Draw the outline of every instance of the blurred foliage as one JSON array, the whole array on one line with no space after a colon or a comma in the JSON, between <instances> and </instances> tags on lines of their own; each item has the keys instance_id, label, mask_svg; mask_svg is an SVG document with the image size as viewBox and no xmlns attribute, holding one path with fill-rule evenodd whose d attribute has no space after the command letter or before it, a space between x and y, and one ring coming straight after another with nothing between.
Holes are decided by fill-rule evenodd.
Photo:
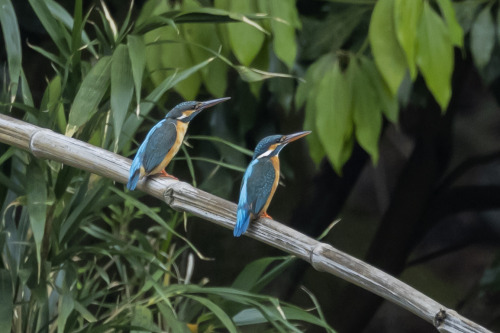
<instances>
[{"instance_id":1,"label":"blurred foliage","mask_svg":"<svg viewBox=\"0 0 500 333\"><path fill-rule=\"evenodd\" d=\"M271 297L257 294L283 270L267 268L271 263L282 262L277 267L285 267L291 260L279 258L251 264L256 270L244 270L232 288L208 287L207 280L191 281L196 259L207 260L177 228L188 216L160 207L151 207L140 201L141 192L126 193L116 188L110 181L55 162L37 160L26 152L2 146L0 181L5 188L0 192L2 221L0 236L1 261L0 268L0 318L4 324L1 331L46 332L66 332L153 331L190 332L239 331L241 327L258 327L263 331L299 332L304 324L318 325L331 332L314 297L310 296L318 315ZM259 81L275 75L231 63L221 51L216 29L226 29L227 22L237 22L261 34L271 34L254 20L221 3L219 8L202 8L195 0L179 6L162 6L157 0L146 3L136 21L133 3L121 23L116 22L104 1L84 12L83 1L75 0L73 16L57 2L32 0L29 4L53 43L51 47L29 46L52 63L53 71L39 105L34 101L21 65L21 39L14 8L10 0L3 0L0 17L8 59L9 81L3 81L2 111L15 113L31 123L60 132L125 155L130 155L133 138L142 132L141 124L169 90L175 89L181 96L191 99L196 97L203 81L209 94L221 96L227 91L227 71L235 66L244 78ZM243 171L240 166L207 157L191 157L184 148L185 159L196 185L192 161L202 161L214 165L214 174L222 167ZM294 29L290 34L285 18L276 17L277 23L271 25L279 47L294 40ZM240 154L249 154L247 150L225 140L209 136L199 136L192 139L224 147ZM293 2L288 2L289 9L298 23ZM146 219L152 221L145 226L137 222ZM209 82L221 82L219 87Z\"/></svg>"}]
</instances>

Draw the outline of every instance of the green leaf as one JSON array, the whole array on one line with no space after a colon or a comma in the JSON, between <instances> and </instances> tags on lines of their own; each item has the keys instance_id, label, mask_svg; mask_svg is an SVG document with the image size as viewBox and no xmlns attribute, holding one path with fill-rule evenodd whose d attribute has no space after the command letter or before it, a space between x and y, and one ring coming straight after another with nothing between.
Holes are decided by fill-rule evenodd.
<instances>
[{"instance_id":1,"label":"green leaf","mask_svg":"<svg viewBox=\"0 0 500 333\"><path fill-rule=\"evenodd\" d=\"M75 306L74 305L74 301L72 295L69 293L64 293L59 300L59 313L57 321L57 329L58 333L62 333L65 331L64 329L68 318Z\"/></svg>"},{"instance_id":2,"label":"green leaf","mask_svg":"<svg viewBox=\"0 0 500 333\"><path fill-rule=\"evenodd\" d=\"M423 6L422 0L395 0L394 7L394 19L397 38L406 55L407 62L412 79L415 80L417 76L416 57L416 33L420 18Z\"/></svg>"},{"instance_id":3,"label":"green leaf","mask_svg":"<svg viewBox=\"0 0 500 333\"><path fill-rule=\"evenodd\" d=\"M258 54L264 42L265 37L264 33L245 23L234 23L226 27L228 32L231 49L234 54L240 63L246 66L249 66ZM238 1L231 1L229 4L230 8L228 8L231 12L244 14L257 12L255 2L251 0L242 0ZM219 7L221 2L215 1L215 7Z\"/></svg>"},{"instance_id":4,"label":"green leaf","mask_svg":"<svg viewBox=\"0 0 500 333\"><path fill-rule=\"evenodd\" d=\"M28 165L26 173L26 190L27 206L29 214L31 228L35 242L39 272L40 275L41 259L41 247L45 229L47 205L47 194L45 178L45 172L37 160L33 159Z\"/></svg>"},{"instance_id":5,"label":"green leaf","mask_svg":"<svg viewBox=\"0 0 500 333\"><path fill-rule=\"evenodd\" d=\"M129 55L132 68L132 73L135 87L137 108L136 113L138 116L140 113L140 105L142 84L142 80L145 67L146 63L146 47L142 37L143 36L129 35L127 37Z\"/></svg>"},{"instance_id":6,"label":"green leaf","mask_svg":"<svg viewBox=\"0 0 500 333\"><path fill-rule=\"evenodd\" d=\"M472 26L470 38L471 40L471 50L474 62L477 67L481 69L485 67L490 60L495 43L495 26L494 24L490 6L486 6L478 15Z\"/></svg>"},{"instance_id":7,"label":"green leaf","mask_svg":"<svg viewBox=\"0 0 500 333\"><path fill-rule=\"evenodd\" d=\"M350 155L352 147L352 137L353 131L351 81L350 72L342 73L338 60L331 71L325 72L319 85L316 100L316 126L319 138L325 150L328 157L337 173L341 174L343 165L347 160Z\"/></svg>"},{"instance_id":8,"label":"green leaf","mask_svg":"<svg viewBox=\"0 0 500 333\"><path fill-rule=\"evenodd\" d=\"M365 75L370 84L376 91L377 96L381 107L387 119L393 123L398 123L398 115L399 111L397 98L391 95L389 88L384 81L372 60L361 56L361 69Z\"/></svg>"},{"instance_id":9,"label":"green leaf","mask_svg":"<svg viewBox=\"0 0 500 333\"><path fill-rule=\"evenodd\" d=\"M464 41L464 32L460 24L458 23L452 1L450 0L437 0L441 12L444 17L449 30L451 40L453 44L458 47L463 47Z\"/></svg>"},{"instance_id":10,"label":"green leaf","mask_svg":"<svg viewBox=\"0 0 500 333\"><path fill-rule=\"evenodd\" d=\"M76 95L69 113L69 117L68 126L66 130L66 136L72 137L76 131L90 119L97 111L99 104L107 90L110 83L111 61L111 56L105 56L97 62L84 79Z\"/></svg>"},{"instance_id":11,"label":"green leaf","mask_svg":"<svg viewBox=\"0 0 500 333\"><path fill-rule=\"evenodd\" d=\"M14 308L13 299L13 292L11 276L9 271L5 269L0 269L0 295L3 295L0 298L0 321L2 324L0 331L6 333L11 332L11 328L13 320L13 312Z\"/></svg>"},{"instance_id":12,"label":"green leaf","mask_svg":"<svg viewBox=\"0 0 500 333\"><path fill-rule=\"evenodd\" d=\"M207 308L220 320L224 327L228 331L232 333L239 333L236 327L229 316L225 313L223 309L213 302L206 298L193 295L184 295L187 297L194 300Z\"/></svg>"},{"instance_id":13,"label":"green leaf","mask_svg":"<svg viewBox=\"0 0 500 333\"><path fill-rule=\"evenodd\" d=\"M378 162L379 154L378 144L382 126L382 118L381 107L376 88L370 84L370 80L366 73L364 73L358 65L356 60L352 60L349 65L349 69L352 73L353 110L353 114L356 138L361 147L370 155L374 165Z\"/></svg>"},{"instance_id":14,"label":"green leaf","mask_svg":"<svg viewBox=\"0 0 500 333\"><path fill-rule=\"evenodd\" d=\"M133 312L132 320L131 324L134 326L139 327L146 329L148 329L148 331L131 330L132 333L146 332L154 330L156 330L153 319L153 316L151 312L147 307L139 305L136 305Z\"/></svg>"},{"instance_id":15,"label":"green leaf","mask_svg":"<svg viewBox=\"0 0 500 333\"><path fill-rule=\"evenodd\" d=\"M295 60L297 52L297 46L295 33L295 29L300 27L300 22L298 18L297 8L294 0L282 0L278 1L266 1L268 12L274 19L271 20L271 26L273 34L273 46L274 52L279 59L281 60L291 69Z\"/></svg>"},{"instance_id":16,"label":"green leaf","mask_svg":"<svg viewBox=\"0 0 500 333\"><path fill-rule=\"evenodd\" d=\"M241 271L233 282L231 287L240 290L251 291L253 287L257 282L260 278L268 266L277 260L283 259L280 257L268 257L264 258L258 259L246 265L244 269Z\"/></svg>"},{"instance_id":17,"label":"green leaf","mask_svg":"<svg viewBox=\"0 0 500 333\"><path fill-rule=\"evenodd\" d=\"M10 99L11 103L14 102L16 96L19 79L21 73L22 55L20 33L16 15L12 4L10 0L0 0L0 22L2 29L5 48L7 54L7 58L9 70L10 84L9 83Z\"/></svg>"},{"instance_id":18,"label":"green leaf","mask_svg":"<svg viewBox=\"0 0 500 333\"><path fill-rule=\"evenodd\" d=\"M429 3L425 1L420 24L418 31L417 54L417 63L424 77L426 84L443 111L445 110L451 97L451 79L454 63L454 57L453 48L447 28L441 17L434 11Z\"/></svg>"},{"instance_id":19,"label":"green leaf","mask_svg":"<svg viewBox=\"0 0 500 333\"><path fill-rule=\"evenodd\" d=\"M398 42L396 34L394 18L394 0L378 0L373 11L369 29L369 38L375 62L379 70L390 89L392 95L396 95L407 69L407 66L405 54Z\"/></svg>"},{"instance_id":20,"label":"green leaf","mask_svg":"<svg viewBox=\"0 0 500 333\"><path fill-rule=\"evenodd\" d=\"M71 36L70 36L68 31L64 29L63 25L56 18L51 12L48 6L49 2L42 0L28 0L38 18L47 32L50 36L52 40L56 45L58 49L62 56L68 58L70 53Z\"/></svg>"},{"instance_id":21,"label":"green leaf","mask_svg":"<svg viewBox=\"0 0 500 333\"><path fill-rule=\"evenodd\" d=\"M120 44L113 53L111 65L111 108L113 123L115 138L115 150L117 147L122 127L128 112L129 107L131 102L134 88L134 81L132 71L132 67L128 48L125 44Z\"/></svg>"}]
</instances>

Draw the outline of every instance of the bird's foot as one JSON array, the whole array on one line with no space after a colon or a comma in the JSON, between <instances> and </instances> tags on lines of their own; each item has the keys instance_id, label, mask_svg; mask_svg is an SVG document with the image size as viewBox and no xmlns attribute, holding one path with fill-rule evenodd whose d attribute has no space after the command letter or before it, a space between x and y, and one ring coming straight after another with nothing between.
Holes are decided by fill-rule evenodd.
<instances>
[{"instance_id":1,"label":"bird's foot","mask_svg":"<svg viewBox=\"0 0 500 333\"><path fill-rule=\"evenodd\" d=\"M260 214L261 219L262 218L273 219L269 214L266 213L268 212L264 212Z\"/></svg>"},{"instance_id":2,"label":"bird's foot","mask_svg":"<svg viewBox=\"0 0 500 333\"><path fill-rule=\"evenodd\" d=\"M160 174L162 178L163 177L166 177L171 178L177 180L179 179L174 176L169 174L164 170L162 170Z\"/></svg>"}]
</instances>

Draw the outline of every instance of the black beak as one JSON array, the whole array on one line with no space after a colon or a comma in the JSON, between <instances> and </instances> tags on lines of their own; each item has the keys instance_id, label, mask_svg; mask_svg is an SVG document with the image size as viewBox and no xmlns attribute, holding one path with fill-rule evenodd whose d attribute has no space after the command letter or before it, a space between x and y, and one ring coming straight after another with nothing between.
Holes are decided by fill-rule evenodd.
<instances>
[{"instance_id":1,"label":"black beak","mask_svg":"<svg viewBox=\"0 0 500 333\"><path fill-rule=\"evenodd\" d=\"M311 131L302 131L304 132L299 132L287 135L285 135L285 138L283 142L281 143L286 144L301 138L311 133Z\"/></svg>"},{"instance_id":2,"label":"black beak","mask_svg":"<svg viewBox=\"0 0 500 333\"><path fill-rule=\"evenodd\" d=\"M231 98L229 97L225 97L217 99L216 99L203 102L200 102L198 106L197 110L200 111L204 109L215 105L228 100Z\"/></svg>"}]
</instances>

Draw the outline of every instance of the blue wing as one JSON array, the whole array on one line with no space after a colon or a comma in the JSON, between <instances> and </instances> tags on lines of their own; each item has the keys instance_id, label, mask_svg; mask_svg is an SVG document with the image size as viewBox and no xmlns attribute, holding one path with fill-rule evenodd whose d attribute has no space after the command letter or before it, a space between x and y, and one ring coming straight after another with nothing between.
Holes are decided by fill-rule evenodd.
<instances>
[{"instance_id":1,"label":"blue wing","mask_svg":"<svg viewBox=\"0 0 500 333\"><path fill-rule=\"evenodd\" d=\"M271 193L273 184L276 176L274 168L271 161L267 159L262 160L256 159L251 162L244 175L240 191L240 196L238 205L237 222L233 234L237 237L244 233L247 229L250 221L251 214L258 215L265 205Z\"/></svg>"},{"instance_id":2,"label":"blue wing","mask_svg":"<svg viewBox=\"0 0 500 333\"><path fill-rule=\"evenodd\" d=\"M176 125L171 119L164 119L154 126L149 132L144 141L139 148L137 153L132 163L130 170L129 180L127 184L127 189L134 190L140 178L140 169L142 165L147 175L157 166L161 163L175 142L177 136Z\"/></svg>"},{"instance_id":3,"label":"blue wing","mask_svg":"<svg viewBox=\"0 0 500 333\"><path fill-rule=\"evenodd\" d=\"M151 172L155 168L162 162L174 144L177 136L176 124L171 119L164 119L154 126L148 134L145 140L139 149L138 154L143 150L142 164L147 174Z\"/></svg>"}]
</instances>

